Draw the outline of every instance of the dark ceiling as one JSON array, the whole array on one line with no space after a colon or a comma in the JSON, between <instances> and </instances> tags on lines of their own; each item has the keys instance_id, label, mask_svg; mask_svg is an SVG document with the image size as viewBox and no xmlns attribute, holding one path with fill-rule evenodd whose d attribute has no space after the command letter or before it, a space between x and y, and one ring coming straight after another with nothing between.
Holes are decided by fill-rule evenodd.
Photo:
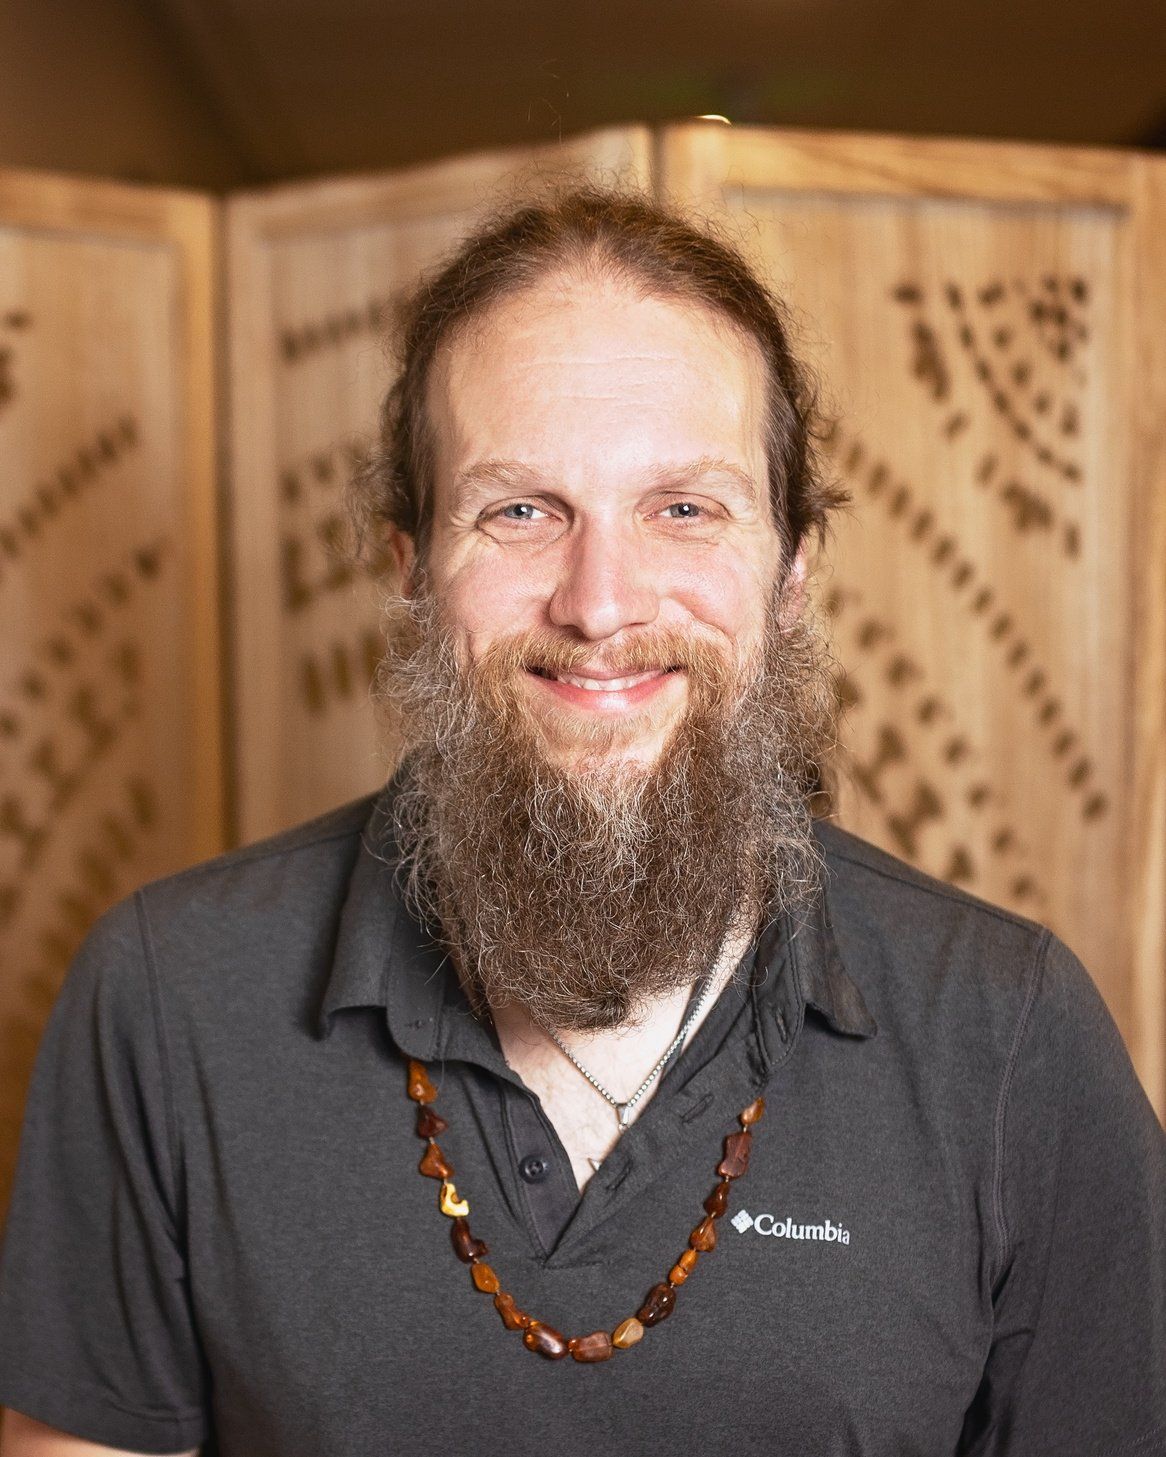
<instances>
[{"instance_id":1,"label":"dark ceiling","mask_svg":"<svg viewBox=\"0 0 1166 1457\"><path fill-rule=\"evenodd\" d=\"M1137 145L1161 144L1166 117L1166 0L740 0L625 0L621 5L528 3L524 0L432 0L427 4L382 0L149 0L184 63L253 180L391 166L486 145L540 140L610 122L668 119L715 111L739 122Z\"/></svg>"},{"instance_id":2,"label":"dark ceiling","mask_svg":"<svg viewBox=\"0 0 1166 1457\"><path fill-rule=\"evenodd\" d=\"M229 0L0 0L0 164L227 191L286 179L383 169L493 146L544 142L593 127L631 122L659 123L713 112L740 123L1166 148L1166 0L630 0L606 5L599 0Z\"/></svg>"}]
</instances>

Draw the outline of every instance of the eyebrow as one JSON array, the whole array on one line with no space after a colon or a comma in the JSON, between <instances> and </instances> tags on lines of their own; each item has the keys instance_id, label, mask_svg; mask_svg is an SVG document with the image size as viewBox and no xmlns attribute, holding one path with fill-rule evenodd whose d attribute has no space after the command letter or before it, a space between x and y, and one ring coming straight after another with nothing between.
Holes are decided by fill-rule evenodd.
<instances>
[{"instance_id":1,"label":"eyebrow","mask_svg":"<svg viewBox=\"0 0 1166 1457\"><path fill-rule=\"evenodd\" d=\"M500 487L507 491L546 490L551 483L534 468L518 461L489 458L475 463L458 472L452 485L455 503L464 505L464 497L476 491L491 487ZM653 467L645 473L643 484L648 489L669 486L686 489L711 476L719 476L727 479L744 492L753 504L757 499L757 489L753 477L739 465L719 457L703 456L693 461Z\"/></svg>"}]
</instances>

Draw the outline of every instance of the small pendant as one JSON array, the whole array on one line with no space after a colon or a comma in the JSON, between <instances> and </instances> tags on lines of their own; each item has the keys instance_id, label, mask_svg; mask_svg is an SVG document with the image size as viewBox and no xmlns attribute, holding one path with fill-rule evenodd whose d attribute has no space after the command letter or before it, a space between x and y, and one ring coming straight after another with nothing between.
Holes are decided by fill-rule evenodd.
<instances>
[{"instance_id":1,"label":"small pendant","mask_svg":"<svg viewBox=\"0 0 1166 1457\"><path fill-rule=\"evenodd\" d=\"M616 1109L618 1116L618 1120L621 1131L628 1128L632 1119L632 1109L630 1103L616 1105Z\"/></svg>"}]
</instances>

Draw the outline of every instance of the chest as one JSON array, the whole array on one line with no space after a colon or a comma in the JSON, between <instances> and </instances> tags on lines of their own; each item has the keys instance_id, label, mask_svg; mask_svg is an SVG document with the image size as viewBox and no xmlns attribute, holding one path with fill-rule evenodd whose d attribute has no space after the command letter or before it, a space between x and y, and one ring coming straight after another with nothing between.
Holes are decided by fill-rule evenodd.
<instances>
[{"instance_id":1,"label":"chest","mask_svg":"<svg viewBox=\"0 0 1166 1457\"><path fill-rule=\"evenodd\" d=\"M627 1130L620 1123L619 1110L570 1067L569 1070L575 1076L567 1078L528 1072L524 1080L537 1099L543 1114L551 1126L567 1158L575 1184L581 1193ZM648 1091L629 1112L627 1126L631 1126L644 1111L651 1100L654 1088Z\"/></svg>"},{"instance_id":2,"label":"chest","mask_svg":"<svg viewBox=\"0 0 1166 1457\"><path fill-rule=\"evenodd\" d=\"M975 1190L936 1131L911 1127L907 1097L893 1138L887 1136L887 1107L804 1072L771 1085L748 1174L735 1184L716 1241L679 1293L675 1310L636 1347L597 1367L544 1361L526 1351L454 1255L434 1183L416 1172L420 1148L396 1078L354 1064L341 1082L289 1078L270 1120L265 1089L242 1107L220 1108L207 1129L205 1173L191 1180L191 1288L212 1371L222 1457L379 1452L446 1445L463 1450L471 1433L509 1451L593 1453L596 1431L620 1430L630 1451L720 1450L794 1455L950 1453L979 1380L990 1331ZM733 1113L748 1100L743 1065L649 1104L587 1188L561 1240L548 1256L533 1246L511 1148L492 1110L495 1093L446 1068L440 1102L451 1128L441 1139L493 1269L520 1306L568 1335L615 1329L674 1264L699 1220ZM582 1103L556 1107L556 1128L567 1152L601 1132Z\"/></svg>"}]
</instances>

